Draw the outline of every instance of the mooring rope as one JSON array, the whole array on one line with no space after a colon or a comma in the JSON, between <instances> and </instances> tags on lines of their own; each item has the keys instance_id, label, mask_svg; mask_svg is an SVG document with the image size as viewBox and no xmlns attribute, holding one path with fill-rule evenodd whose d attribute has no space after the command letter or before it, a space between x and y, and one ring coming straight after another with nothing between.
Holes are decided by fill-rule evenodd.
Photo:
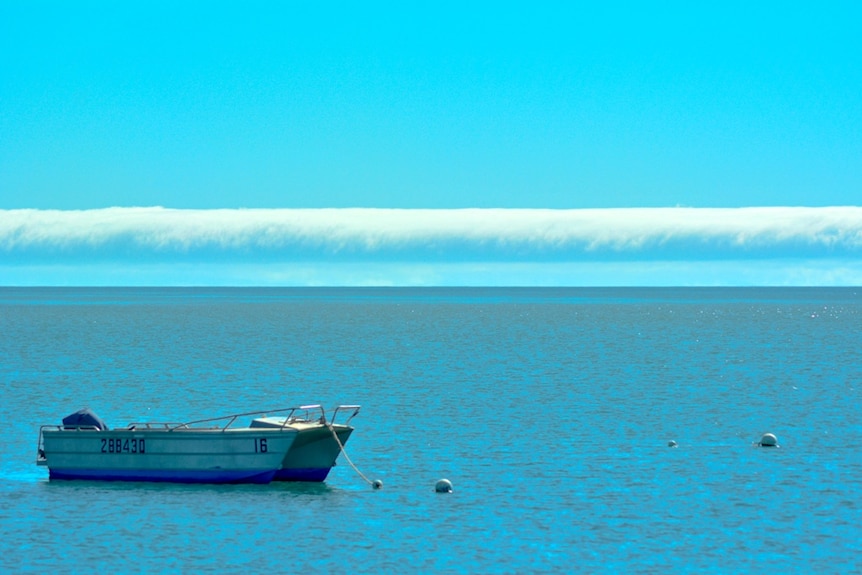
<instances>
[{"instance_id":1,"label":"mooring rope","mask_svg":"<svg viewBox=\"0 0 862 575\"><path fill-rule=\"evenodd\" d=\"M329 428L333 435L333 436L339 447L341 452L348 463L359 476L367 483L373 487L378 488L378 482L369 480L356 466L349 457L343 445L338 437L333 424L326 424Z\"/></svg>"}]
</instances>

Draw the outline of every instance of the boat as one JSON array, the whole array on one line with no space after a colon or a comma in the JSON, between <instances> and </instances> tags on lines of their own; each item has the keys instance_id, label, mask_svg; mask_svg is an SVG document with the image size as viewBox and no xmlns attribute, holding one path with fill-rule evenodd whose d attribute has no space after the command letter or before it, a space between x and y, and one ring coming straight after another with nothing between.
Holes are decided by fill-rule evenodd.
<instances>
[{"instance_id":1,"label":"boat","mask_svg":"<svg viewBox=\"0 0 862 575\"><path fill-rule=\"evenodd\" d=\"M50 480L69 480L144 481L190 483L248 483L265 484L274 481L321 481L325 479L353 428L347 425L327 422L324 408L320 404L237 414L180 423L166 422L133 422L124 427L110 429L101 418L89 409L82 409L64 418L61 425L44 425L40 427L36 464L48 467ZM359 406L338 406L333 413L333 420L341 410L353 410L352 418L359 410ZM252 424L244 427L236 425L237 419L253 416Z\"/></svg>"}]
</instances>

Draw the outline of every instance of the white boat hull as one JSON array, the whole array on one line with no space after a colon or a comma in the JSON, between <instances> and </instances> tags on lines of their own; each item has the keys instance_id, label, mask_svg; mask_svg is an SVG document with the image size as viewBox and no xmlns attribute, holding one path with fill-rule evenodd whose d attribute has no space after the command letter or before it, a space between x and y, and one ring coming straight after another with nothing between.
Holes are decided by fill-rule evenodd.
<instances>
[{"instance_id":1,"label":"white boat hull","mask_svg":"<svg viewBox=\"0 0 862 575\"><path fill-rule=\"evenodd\" d=\"M246 428L230 429L158 429L138 430L42 429L44 460L39 463L48 466L50 479L72 479L138 481L162 481L186 483L268 483L274 479L298 434L290 428L274 430L254 430Z\"/></svg>"}]
</instances>

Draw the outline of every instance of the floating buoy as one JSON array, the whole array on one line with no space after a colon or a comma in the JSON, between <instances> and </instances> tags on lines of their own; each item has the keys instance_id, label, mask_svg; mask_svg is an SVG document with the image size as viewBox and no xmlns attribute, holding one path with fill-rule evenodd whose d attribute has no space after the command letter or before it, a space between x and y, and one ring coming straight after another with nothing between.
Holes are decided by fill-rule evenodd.
<instances>
[{"instance_id":1,"label":"floating buoy","mask_svg":"<svg viewBox=\"0 0 862 575\"><path fill-rule=\"evenodd\" d=\"M771 433L765 433L761 438L758 445L762 447L779 447L776 436Z\"/></svg>"},{"instance_id":2,"label":"floating buoy","mask_svg":"<svg viewBox=\"0 0 862 575\"><path fill-rule=\"evenodd\" d=\"M435 487L435 491L438 493L450 493L454 490L452 484L449 480L444 478L437 481Z\"/></svg>"},{"instance_id":3,"label":"floating buoy","mask_svg":"<svg viewBox=\"0 0 862 575\"><path fill-rule=\"evenodd\" d=\"M668 447L675 448L678 446L677 442L674 440L670 440L668 443Z\"/></svg>"},{"instance_id":4,"label":"floating buoy","mask_svg":"<svg viewBox=\"0 0 862 575\"><path fill-rule=\"evenodd\" d=\"M383 484L383 482L379 479L375 479L372 483L372 485L373 489L377 490L382 488Z\"/></svg>"}]
</instances>

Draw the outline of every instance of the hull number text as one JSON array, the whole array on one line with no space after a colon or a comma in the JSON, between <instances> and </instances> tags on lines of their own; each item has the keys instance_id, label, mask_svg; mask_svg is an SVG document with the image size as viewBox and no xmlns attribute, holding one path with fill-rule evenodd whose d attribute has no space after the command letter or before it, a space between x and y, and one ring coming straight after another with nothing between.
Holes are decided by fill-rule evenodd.
<instances>
[{"instance_id":1,"label":"hull number text","mask_svg":"<svg viewBox=\"0 0 862 575\"><path fill-rule=\"evenodd\" d=\"M101 442L101 453L107 453L116 454L120 453L141 454L146 454L145 439L140 439L104 438L100 440Z\"/></svg>"}]
</instances>

